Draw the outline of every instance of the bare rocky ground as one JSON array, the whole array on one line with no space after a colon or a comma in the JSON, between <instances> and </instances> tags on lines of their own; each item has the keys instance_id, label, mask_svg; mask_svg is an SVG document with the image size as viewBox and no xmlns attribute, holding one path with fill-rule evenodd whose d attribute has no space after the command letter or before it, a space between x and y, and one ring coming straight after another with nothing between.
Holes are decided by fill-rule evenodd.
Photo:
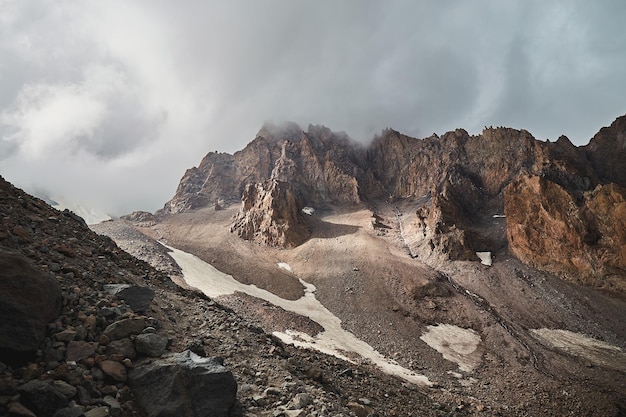
<instances>
[{"instance_id":1,"label":"bare rocky ground","mask_svg":"<svg viewBox=\"0 0 626 417\"><path fill-rule=\"evenodd\" d=\"M317 286L316 298L341 319L344 327L402 365L427 376L435 385L431 388L418 388L370 368L375 376L364 376L362 368L311 351L297 358L312 358L294 367L302 372L308 367L325 367L329 385L319 385L327 394L352 392L342 403L365 396L379 415L424 415L454 413L531 416L543 415L602 416L623 415L626 411L626 370L623 352L626 348L626 302L612 294L572 284L525 266L507 253L502 222L486 213L483 224L476 225L484 250L494 250L494 263L490 268L477 261L442 262L429 258L426 264L410 256L402 238L398 221L415 208L415 202L401 202L397 207L360 205L316 212L311 220L313 236L300 247L288 250L271 249L244 241L227 231L238 206L223 210L205 209L164 218L157 224L136 228L149 237L194 254L244 283L252 283L288 299L298 299L304 292L298 278ZM294 320L285 312L278 314L263 302L235 295L217 299L270 333ZM285 359L284 364L271 368L273 381L257 378L244 386L242 392L257 391L287 376L300 378L301 374L285 373L297 359ZM128 227L128 240L138 241L128 222L105 222L96 228L101 234L115 228L119 245L125 247L119 231ZM241 337L231 353L253 374L256 364L245 358L248 347ZM267 355L280 355L299 350L268 341ZM476 349L469 349L462 336L478 334L480 341ZM184 318L194 308L181 297L176 305ZM445 411L437 410L437 404L457 404L455 411L444 405ZM244 399L247 413L255 414L255 407ZM280 262L290 265L292 273L276 266ZM565 330L572 333L542 331L538 329ZM191 324L189 337L194 338L195 325ZM563 342L564 335L572 336L567 344ZM258 338L273 340L260 332ZM427 338L439 351L422 340ZM366 380L381 388L368 387ZM315 332L315 326L304 326Z\"/></svg>"}]
</instances>

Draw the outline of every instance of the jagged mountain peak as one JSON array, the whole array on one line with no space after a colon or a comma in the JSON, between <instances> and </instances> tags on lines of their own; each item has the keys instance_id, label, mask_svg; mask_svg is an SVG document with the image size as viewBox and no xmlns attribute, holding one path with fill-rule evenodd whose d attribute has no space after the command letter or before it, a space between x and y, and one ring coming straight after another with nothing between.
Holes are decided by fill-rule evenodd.
<instances>
[{"instance_id":1,"label":"jagged mountain peak","mask_svg":"<svg viewBox=\"0 0 626 417\"><path fill-rule=\"evenodd\" d=\"M295 123L265 124L254 139L243 149L233 155L212 153L206 156L198 168L193 168L186 173L173 199L167 203L162 213L176 213L214 205L238 203L243 199L242 210L233 229L240 235L280 246L283 240L272 237L277 230L293 221L294 231L303 220L300 216L289 216L283 223L259 222L260 214L251 215L247 210L263 211L268 207L282 207L282 202L267 201L281 196L285 193L268 192L267 181L280 181L282 190L289 190L293 202L294 212L306 206L321 208L336 205L383 201L416 201L431 195L419 212L414 230L420 230L433 241L425 245L415 243L415 247L432 248L426 255L448 258L458 252L469 258L474 248L468 242L479 240L470 226L482 222L487 212L504 212L504 189L521 175L537 176L557 185L573 196L574 201L583 202L585 193L594 189L598 184L614 182L626 186L626 156L623 144L625 136L626 117L620 117L609 128L603 128L586 147L576 147L564 136L553 142L536 140L528 130L503 127L485 127L481 134L471 136L464 128L420 139L411 137L390 128L384 130L366 146L353 141L343 132L337 133L324 126L309 125L305 131ZM444 240L424 228L435 227L440 223L456 224L456 229L438 228L439 232L449 230L453 233ZM495 246L503 247L507 238L500 233L499 242L491 241ZM445 249L455 245L464 249L456 251ZM262 206L245 200L265 201Z\"/></svg>"}]
</instances>

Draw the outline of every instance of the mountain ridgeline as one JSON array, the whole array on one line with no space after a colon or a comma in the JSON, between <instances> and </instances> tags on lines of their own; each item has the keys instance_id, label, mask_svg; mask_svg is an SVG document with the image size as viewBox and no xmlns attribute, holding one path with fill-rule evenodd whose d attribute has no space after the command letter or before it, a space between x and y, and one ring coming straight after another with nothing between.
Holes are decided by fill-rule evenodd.
<instances>
[{"instance_id":1,"label":"mountain ridgeline","mask_svg":"<svg viewBox=\"0 0 626 417\"><path fill-rule=\"evenodd\" d=\"M164 216L212 206L219 208L242 200L242 206L230 229L245 239L271 246L290 248L297 246L309 238L309 216L301 210L307 206L320 210L340 205L371 204L389 204L411 210L413 216L404 225L404 241L412 255L421 259L473 260L477 251L507 250L525 263L579 282L622 292L626 291L626 115L606 128L602 128L586 146L576 147L564 135L554 142L537 140L527 131L501 127L484 129L481 135L470 135L462 129L418 140L387 128L367 146L352 141L346 134L333 132L326 127L310 125L306 131L292 123L280 127L265 125L246 147L233 155L214 152L205 156L199 166L186 171L174 196L156 215ZM498 217L504 224L500 231L487 227Z\"/></svg>"}]
</instances>

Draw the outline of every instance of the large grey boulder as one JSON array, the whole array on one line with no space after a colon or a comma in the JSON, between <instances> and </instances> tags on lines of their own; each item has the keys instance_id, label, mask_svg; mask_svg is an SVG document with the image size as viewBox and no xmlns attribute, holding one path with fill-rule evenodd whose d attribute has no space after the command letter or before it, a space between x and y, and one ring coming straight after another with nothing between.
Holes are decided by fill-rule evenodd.
<instances>
[{"instance_id":1,"label":"large grey boulder","mask_svg":"<svg viewBox=\"0 0 626 417\"><path fill-rule=\"evenodd\" d=\"M155 294L153 290L147 287L125 284L104 284L104 289L111 294L115 295L127 303L134 312L143 312L148 308L153 299Z\"/></svg>"},{"instance_id":2,"label":"large grey boulder","mask_svg":"<svg viewBox=\"0 0 626 417\"><path fill-rule=\"evenodd\" d=\"M165 351L167 347L168 341L167 336L162 335L155 333L145 333L137 336L135 342L136 350L140 353L150 357L158 357L162 355Z\"/></svg>"},{"instance_id":3,"label":"large grey boulder","mask_svg":"<svg viewBox=\"0 0 626 417\"><path fill-rule=\"evenodd\" d=\"M35 267L33 263L22 255L0 249L0 349L7 349L17 352L28 352L38 349L45 336L46 325L60 315L62 299L60 286L54 278Z\"/></svg>"},{"instance_id":4,"label":"large grey boulder","mask_svg":"<svg viewBox=\"0 0 626 417\"><path fill-rule=\"evenodd\" d=\"M180 353L175 353L163 358L138 366L131 371L129 377L130 386L138 403L147 413L151 417L191 417L198 416L227 417L236 400L237 384L231 372L213 358L203 358L187 350Z\"/></svg>"},{"instance_id":5,"label":"large grey boulder","mask_svg":"<svg viewBox=\"0 0 626 417\"><path fill-rule=\"evenodd\" d=\"M132 318L128 318L119 320L111 324L105 328L103 334L107 336L111 340L118 340L127 337L131 336L133 334L139 334L146 326L145 319L141 317L136 317Z\"/></svg>"},{"instance_id":6,"label":"large grey boulder","mask_svg":"<svg viewBox=\"0 0 626 417\"><path fill-rule=\"evenodd\" d=\"M32 380L19 387L19 391L21 400L29 409L35 412L37 416L44 417L52 416L58 410L68 405L70 399L76 395L77 389L63 381L59 380L52 381Z\"/></svg>"}]
</instances>

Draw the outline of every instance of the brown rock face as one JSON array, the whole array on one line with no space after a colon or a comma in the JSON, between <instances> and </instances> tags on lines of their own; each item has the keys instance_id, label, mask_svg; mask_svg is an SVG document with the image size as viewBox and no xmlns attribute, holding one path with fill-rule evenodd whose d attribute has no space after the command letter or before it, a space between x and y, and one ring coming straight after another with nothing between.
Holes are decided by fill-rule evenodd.
<instances>
[{"instance_id":1,"label":"brown rock face","mask_svg":"<svg viewBox=\"0 0 626 417\"><path fill-rule=\"evenodd\" d=\"M220 153L210 153L204 157L200 165L187 170L180 182L174 197L170 201L166 203L162 211L164 214L168 213L173 214L192 210L216 203L221 199L232 200L234 196L236 170L234 164L234 157L228 154Z\"/></svg>"},{"instance_id":2,"label":"brown rock face","mask_svg":"<svg viewBox=\"0 0 626 417\"><path fill-rule=\"evenodd\" d=\"M359 202L357 175L365 175L359 164L363 158L359 146L342 133L334 133L325 127L309 126L308 131L304 133L295 123L279 127L267 125L260 130L255 139L242 150L232 155L214 152L206 155L198 167L190 168L182 178L174 196L158 214L173 214L210 206L239 201L248 184L263 182L271 178L290 183L299 198L308 205L324 205L330 202Z\"/></svg>"},{"instance_id":3,"label":"brown rock face","mask_svg":"<svg viewBox=\"0 0 626 417\"><path fill-rule=\"evenodd\" d=\"M242 208L238 214L230 230L244 239L269 246L280 247L295 247L304 242L309 237L310 232L295 196L293 191L288 183L276 180L270 180L263 183L249 184L244 191L242 199Z\"/></svg>"},{"instance_id":4,"label":"brown rock face","mask_svg":"<svg viewBox=\"0 0 626 417\"><path fill-rule=\"evenodd\" d=\"M507 236L510 250L521 260L538 268L553 272L573 280L580 280L585 283L622 291L626 290L626 202L626 189L615 184L599 186L593 191L585 193L580 200L558 184L543 178L531 175L522 175L506 188L504 198L507 223Z\"/></svg>"}]
</instances>

